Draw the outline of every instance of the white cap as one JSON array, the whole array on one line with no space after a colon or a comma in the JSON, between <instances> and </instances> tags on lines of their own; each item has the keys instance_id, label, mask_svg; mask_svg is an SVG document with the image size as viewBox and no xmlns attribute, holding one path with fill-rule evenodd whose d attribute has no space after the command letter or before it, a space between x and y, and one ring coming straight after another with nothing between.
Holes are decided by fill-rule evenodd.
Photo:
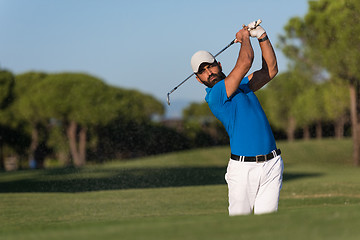
<instances>
[{"instance_id":1,"label":"white cap","mask_svg":"<svg viewBox=\"0 0 360 240\"><path fill-rule=\"evenodd\" d=\"M206 51L202 50L200 50L193 55L191 59L191 66L194 73L197 73L201 64L204 63L214 63L215 59L213 55L210 53Z\"/></svg>"}]
</instances>

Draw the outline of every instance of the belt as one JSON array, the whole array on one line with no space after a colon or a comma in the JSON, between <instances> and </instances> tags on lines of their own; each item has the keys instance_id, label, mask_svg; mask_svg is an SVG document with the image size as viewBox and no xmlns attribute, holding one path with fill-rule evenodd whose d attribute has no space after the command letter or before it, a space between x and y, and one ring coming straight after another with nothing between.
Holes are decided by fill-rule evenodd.
<instances>
[{"instance_id":1,"label":"belt","mask_svg":"<svg viewBox=\"0 0 360 240\"><path fill-rule=\"evenodd\" d=\"M270 160L275 157L281 154L281 150L279 149L275 149L277 150L274 150L268 154L266 155L248 156L240 156L233 154L231 154L231 159L236 161L249 162L264 162Z\"/></svg>"}]
</instances>

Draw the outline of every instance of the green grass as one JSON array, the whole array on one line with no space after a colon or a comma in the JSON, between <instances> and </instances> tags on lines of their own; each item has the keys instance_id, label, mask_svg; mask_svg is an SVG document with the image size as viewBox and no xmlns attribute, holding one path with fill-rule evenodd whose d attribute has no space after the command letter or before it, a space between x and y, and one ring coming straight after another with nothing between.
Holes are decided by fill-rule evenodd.
<instances>
[{"instance_id":1,"label":"green grass","mask_svg":"<svg viewBox=\"0 0 360 240\"><path fill-rule=\"evenodd\" d=\"M54 169L0 173L0 239L105 239L266 239L360 239L360 169L353 167L351 159L352 145L349 139L339 140L328 139L320 141L297 142L291 143L281 142L277 145L282 149L285 166L283 187L280 198L279 212L258 216L246 216L228 217L227 212L227 188L224 179L229 153L229 147L194 150L157 156L129 161L114 161L100 166L91 166L81 169Z\"/></svg>"}]
</instances>

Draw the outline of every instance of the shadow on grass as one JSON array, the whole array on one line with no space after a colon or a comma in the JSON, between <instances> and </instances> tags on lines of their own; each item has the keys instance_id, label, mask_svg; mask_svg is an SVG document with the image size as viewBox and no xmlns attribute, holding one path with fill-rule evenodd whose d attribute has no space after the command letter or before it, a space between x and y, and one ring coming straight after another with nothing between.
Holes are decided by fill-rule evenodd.
<instances>
[{"instance_id":1,"label":"shadow on grass","mask_svg":"<svg viewBox=\"0 0 360 240\"><path fill-rule=\"evenodd\" d=\"M226 171L226 167L191 167L189 168L143 168L116 170L98 170L84 171L80 169L66 168L68 169L58 169L42 170L31 176L20 175L8 181L0 180L0 193L40 192L69 192L67 193L109 190L131 189L146 188L176 187L185 186L198 186L205 185L226 184L224 177ZM288 181L300 178L317 177L322 174L296 173L284 173L284 181Z\"/></svg>"}]
</instances>

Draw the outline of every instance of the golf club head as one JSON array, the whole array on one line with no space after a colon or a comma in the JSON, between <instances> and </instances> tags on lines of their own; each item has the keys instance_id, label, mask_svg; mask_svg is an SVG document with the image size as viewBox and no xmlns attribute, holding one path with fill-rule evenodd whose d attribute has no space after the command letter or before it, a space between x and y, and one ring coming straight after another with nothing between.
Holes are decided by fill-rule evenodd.
<instances>
[{"instance_id":1,"label":"golf club head","mask_svg":"<svg viewBox=\"0 0 360 240\"><path fill-rule=\"evenodd\" d=\"M167 102L170 107L170 95L169 97L170 93L167 93Z\"/></svg>"}]
</instances>

